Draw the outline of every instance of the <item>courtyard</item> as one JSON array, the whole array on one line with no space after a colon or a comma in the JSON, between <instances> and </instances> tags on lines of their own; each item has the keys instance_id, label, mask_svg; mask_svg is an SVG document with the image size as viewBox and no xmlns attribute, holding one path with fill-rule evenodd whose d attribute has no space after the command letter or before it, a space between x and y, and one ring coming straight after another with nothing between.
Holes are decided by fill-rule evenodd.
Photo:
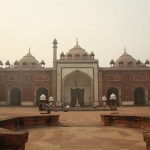
<instances>
[{"instance_id":1,"label":"courtyard","mask_svg":"<svg viewBox=\"0 0 150 150\"><path fill-rule=\"evenodd\" d=\"M135 128L131 128L111 126L102 126L101 121L100 114L109 114L113 111L70 111L66 112L60 111L56 112L52 111L51 114L60 114L60 125L56 127L36 127L25 129L23 129L29 131L29 138L26 144L26 150L36 150L34 149L41 150L117 150L134 150L132 149L141 150L146 150L146 145L143 139L143 133L144 129ZM0 119L8 118L13 117L20 116L37 115L41 115L37 107L0 107ZM121 107L116 111L120 114L130 114L134 115L135 114L149 116L150 107Z\"/></svg>"}]
</instances>

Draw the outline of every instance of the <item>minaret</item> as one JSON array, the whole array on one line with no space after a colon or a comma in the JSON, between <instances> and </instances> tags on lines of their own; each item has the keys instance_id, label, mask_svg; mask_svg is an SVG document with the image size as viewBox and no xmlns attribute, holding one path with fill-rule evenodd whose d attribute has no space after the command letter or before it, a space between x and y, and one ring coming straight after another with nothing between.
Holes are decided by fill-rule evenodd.
<instances>
[{"instance_id":1,"label":"minaret","mask_svg":"<svg viewBox=\"0 0 150 150\"><path fill-rule=\"evenodd\" d=\"M53 42L53 81L52 85L53 83L52 90L52 95L54 100L58 100L56 99L57 95L57 76L56 72L57 74L56 67L57 53L57 44L58 44L56 39L54 39Z\"/></svg>"},{"instance_id":2,"label":"minaret","mask_svg":"<svg viewBox=\"0 0 150 150\"><path fill-rule=\"evenodd\" d=\"M53 44L53 69L56 70L56 66L57 52L57 44L58 44L56 39L54 39Z\"/></svg>"}]
</instances>

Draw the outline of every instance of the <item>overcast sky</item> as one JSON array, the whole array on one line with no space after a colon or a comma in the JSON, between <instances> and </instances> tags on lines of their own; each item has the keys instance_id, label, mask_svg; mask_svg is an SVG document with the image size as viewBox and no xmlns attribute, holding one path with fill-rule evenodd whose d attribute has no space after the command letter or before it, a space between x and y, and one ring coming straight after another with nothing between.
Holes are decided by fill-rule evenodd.
<instances>
[{"instance_id":1,"label":"overcast sky","mask_svg":"<svg viewBox=\"0 0 150 150\"><path fill-rule=\"evenodd\" d=\"M92 51L95 53L95 58L99 60L99 66L102 67L109 66L110 60L112 59L116 60L124 51L124 46L126 46L127 53L131 54L135 59L139 59L144 63L146 59L150 59L150 0L46 0L0 0L0 59L4 64L8 60L13 63L17 60L19 60L28 53L30 46L31 53L40 63L43 58L47 67L52 67L52 52L53 54L52 45L53 39L56 38L58 42L58 59L62 50L65 54L70 49L74 47L76 43L76 38L78 38L79 45L89 53Z\"/></svg>"}]
</instances>

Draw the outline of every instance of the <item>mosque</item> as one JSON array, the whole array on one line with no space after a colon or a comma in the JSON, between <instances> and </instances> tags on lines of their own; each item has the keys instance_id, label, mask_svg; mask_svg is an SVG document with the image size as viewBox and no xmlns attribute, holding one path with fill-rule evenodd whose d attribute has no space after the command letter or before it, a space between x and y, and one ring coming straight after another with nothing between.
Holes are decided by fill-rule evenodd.
<instances>
[{"instance_id":1,"label":"mosque","mask_svg":"<svg viewBox=\"0 0 150 150\"><path fill-rule=\"evenodd\" d=\"M107 103L108 102L112 93L116 95L117 105L123 106L124 105L128 105L132 106L136 105L141 106L150 104L150 63L148 59L143 63L139 60L137 60L127 53L125 48L122 55L116 60L111 59L110 63L110 67L100 67L98 61L95 57L94 52L88 53L85 49L81 48L77 41L74 47L65 53L61 51L60 58L57 58L57 41L55 38L52 44L53 44L53 67L49 68L45 67L45 61L38 62L36 58L31 54L30 50L23 58L18 61L16 60L13 65L8 61L3 65L3 61L0 61L0 105L19 106L38 106L40 97L43 93L45 95L47 100L51 97L53 97L55 103L59 102L64 105L68 105L71 107L75 107L77 103L82 107L101 106L102 99L105 95Z\"/></svg>"}]
</instances>

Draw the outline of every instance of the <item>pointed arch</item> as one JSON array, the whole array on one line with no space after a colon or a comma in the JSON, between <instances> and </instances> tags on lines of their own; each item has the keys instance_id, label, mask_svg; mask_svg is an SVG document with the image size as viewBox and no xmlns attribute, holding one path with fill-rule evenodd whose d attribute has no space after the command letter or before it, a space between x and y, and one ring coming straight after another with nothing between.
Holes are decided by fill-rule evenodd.
<instances>
[{"instance_id":1,"label":"pointed arch","mask_svg":"<svg viewBox=\"0 0 150 150\"><path fill-rule=\"evenodd\" d=\"M90 76L81 71L77 70L78 71L74 71L66 76L65 77L62 82L62 98L65 106L66 104L71 106L74 107L76 106L77 102L77 100L81 107L86 106L90 106L92 102L93 98L93 81Z\"/></svg>"},{"instance_id":2,"label":"pointed arch","mask_svg":"<svg viewBox=\"0 0 150 150\"><path fill-rule=\"evenodd\" d=\"M20 106L21 104L21 92L19 88L15 87L16 88L12 88L10 92L10 105L13 106Z\"/></svg>"},{"instance_id":3,"label":"pointed arch","mask_svg":"<svg viewBox=\"0 0 150 150\"><path fill-rule=\"evenodd\" d=\"M48 90L46 88L42 87L38 89L36 93L36 106L40 105L39 104L40 97L43 93L45 95L47 100L48 100Z\"/></svg>"},{"instance_id":4,"label":"pointed arch","mask_svg":"<svg viewBox=\"0 0 150 150\"><path fill-rule=\"evenodd\" d=\"M120 99L119 101L119 93L118 89L114 87L110 87L107 91L107 95L108 105L109 103L109 99L111 94L114 93L116 95L117 101L117 105L121 105L119 103Z\"/></svg>"},{"instance_id":5,"label":"pointed arch","mask_svg":"<svg viewBox=\"0 0 150 150\"><path fill-rule=\"evenodd\" d=\"M135 105L141 106L139 105L145 105L145 92L143 88L139 87L137 87L134 91L134 101Z\"/></svg>"},{"instance_id":6,"label":"pointed arch","mask_svg":"<svg viewBox=\"0 0 150 150\"><path fill-rule=\"evenodd\" d=\"M74 75L74 77L78 77L79 74L83 74L82 75L87 77L91 80L92 80L91 76L80 70L76 70L70 73L65 76L64 75L63 81L65 81L67 79L69 79L67 78L71 76Z\"/></svg>"}]
</instances>

